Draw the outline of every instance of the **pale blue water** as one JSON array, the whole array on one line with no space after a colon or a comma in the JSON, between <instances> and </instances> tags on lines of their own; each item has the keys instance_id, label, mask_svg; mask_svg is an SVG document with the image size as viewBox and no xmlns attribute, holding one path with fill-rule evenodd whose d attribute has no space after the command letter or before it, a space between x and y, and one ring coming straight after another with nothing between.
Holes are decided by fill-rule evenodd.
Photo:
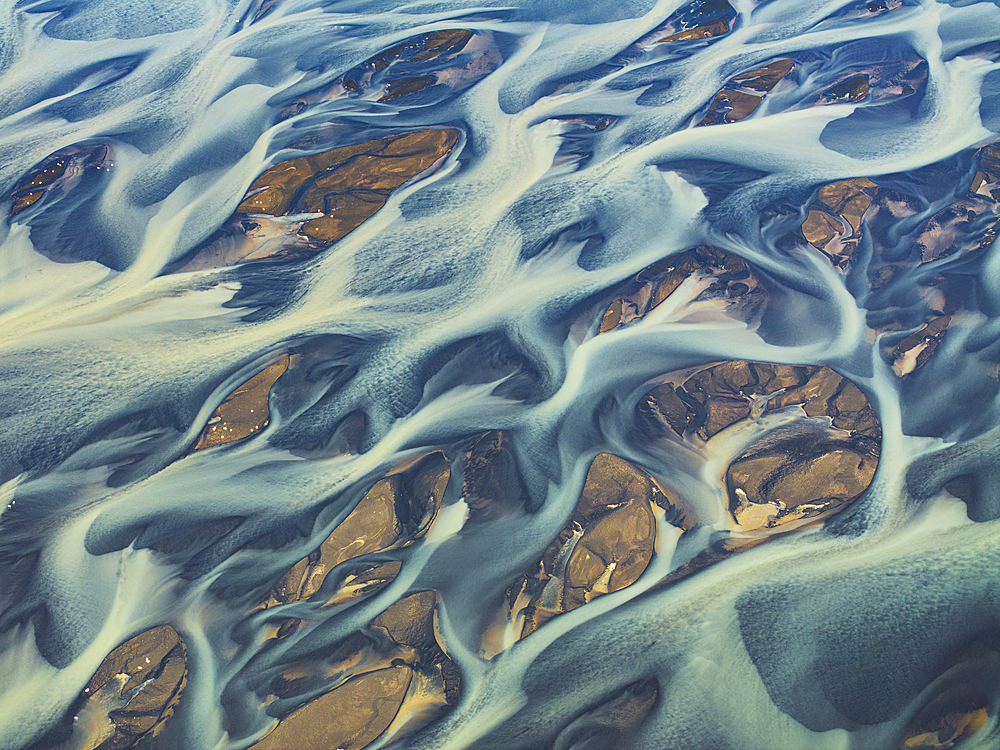
<instances>
[{"instance_id":1,"label":"pale blue water","mask_svg":"<svg viewBox=\"0 0 1000 750\"><path fill-rule=\"evenodd\" d=\"M107 652L142 629L169 621L188 643L189 684L168 729L147 747L199 750L247 748L274 724L266 685L296 655L337 643L410 590L437 590L442 637L463 676L461 701L448 715L398 742L411 748L777 750L893 748L957 650L1000 634L1000 476L1000 246L1000 191L973 185L1000 133L1000 5L994 2L645 1L464 2L133 0L8 2L0 10L0 181L7 197L31 168L62 149L72 168L41 201L0 227L0 646L0 748L25 748L55 727ZM635 406L662 373L736 358L832 366L866 391L883 424L882 458L872 487L834 522L760 546L665 589L652 587L726 529L721 472L708 453L691 456L639 436ZM264 647L265 618L246 614L279 574L317 546L385 470L416 450L450 446L491 428L509 434L528 496L520 513L493 523L440 528L420 544L384 557L404 560L403 574L384 592L341 609L289 604L312 620L295 638ZM173 273L196 251L215 240L257 174L290 157L429 127L458 128L460 143L434 173L406 185L367 223L313 259ZM667 538L637 584L573 611L498 654L481 650L485 631L508 584L539 557L572 513L592 456L605 450L632 460L687 496L698 512L699 533ZM658 259L705 242L745 258L770 291L767 306L749 323L706 301L597 337L600 315L628 279ZM186 455L218 403L238 385L288 350L316 358L309 387L274 386L269 427L244 443ZM840 272L799 231L821 185L864 175L879 187L855 252ZM390 75L439 75L431 89L379 103L385 81L363 81L363 61L413 36L451 27L475 30L475 51L451 67L416 61ZM653 678L660 692L652 712L633 733L604 742L577 717L624 686ZM794 62L749 118L729 123L710 104L732 77L779 60ZM896 363L889 352L907 335L943 313L951 322L939 346L919 369ZM367 424L356 454L324 449L345 416L362 411ZM705 22L729 23L731 32L708 39L657 44L659 38ZM160 553L221 519L229 529L187 556ZM843 82L868 75L868 94L853 102ZM1000 748L989 728L966 747ZM452 482L445 503L460 503L461 483Z\"/></svg>"}]
</instances>

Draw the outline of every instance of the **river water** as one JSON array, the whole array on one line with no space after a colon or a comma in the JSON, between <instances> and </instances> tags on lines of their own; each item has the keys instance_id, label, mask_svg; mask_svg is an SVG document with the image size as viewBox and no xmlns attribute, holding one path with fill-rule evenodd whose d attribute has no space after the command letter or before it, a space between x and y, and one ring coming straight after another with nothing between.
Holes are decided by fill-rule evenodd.
<instances>
[{"instance_id":1,"label":"river water","mask_svg":"<svg viewBox=\"0 0 1000 750\"><path fill-rule=\"evenodd\" d=\"M1000 747L995 727L1000 689L1000 475L1000 6L989 1L459 0L5 0L0 27L0 174L7 216L0 238L0 748L291 748L340 747L754 750ZM159 669L142 695L167 690L138 729L115 729L144 663ZM400 599L423 612L423 625L387 626ZM98 668L124 642L136 662L107 671ZM301 574L308 561L315 583L291 593L275 584ZM336 531L339 547L320 560L318 549Z\"/></svg>"}]
</instances>

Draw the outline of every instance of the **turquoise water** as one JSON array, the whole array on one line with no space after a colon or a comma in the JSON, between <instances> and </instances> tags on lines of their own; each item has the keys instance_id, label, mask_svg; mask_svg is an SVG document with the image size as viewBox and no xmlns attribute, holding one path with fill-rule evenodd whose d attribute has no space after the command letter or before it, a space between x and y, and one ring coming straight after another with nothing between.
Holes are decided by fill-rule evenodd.
<instances>
[{"instance_id":1,"label":"turquoise water","mask_svg":"<svg viewBox=\"0 0 1000 750\"><path fill-rule=\"evenodd\" d=\"M274 680L292 665L319 659L410 591L436 591L437 637L462 676L459 698L434 715L406 708L372 747L747 750L898 748L918 712L953 685L972 685L989 720L963 747L993 748L1000 682L998 585L1000 318L1000 118L1000 6L993 2L839 1L411 2L10 0L0 11L0 168L7 218L0 233L0 748L87 748L77 697L112 649L149 627L170 623L186 645L187 681L172 715L137 747L202 750L251 747L297 706L333 687L346 672L289 699L274 697ZM732 513L726 469L747 447L808 421L800 447L838 426L793 405L706 437L698 403L684 435L648 429L641 407L652 388L733 359L828 367L859 387L881 423L876 472L862 493L810 525L742 527ZM684 522L656 508L655 553L634 582L557 616L526 637L506 599L571 519L592 459L609 452L640 467L683 507ZM403 563L396 579L375 594L328 606L328 593L259 610L276 579L325 540L379 478L407 459L441 449L451 475L427 535L370 558ZM382 194L358 193L372 216L336 240L305 237L305 222L356 210L357 202L311 204L301 190L283 212L254 212L242 203L259 174L289 160L422 130L449 130L452 139ZM271 388L267 419L239 441L191 451L227 394L287 354L292 365ZM462 480L472 439L489 430L503 431L515 480L502 513L476 518ZM643 269L686 250L707 245L745 261L740 275L704 265L656 308ZM665 584L664 578L728 539L768 540ZM656 695L633 724L598 709L631 694ZM600 334L603 314L617 300L629 300L619 326ZM469 30L436 52L426 50L431 33ZM301 621L292 636L273 636L283 617Z\"/></svg>"}]
</instances>

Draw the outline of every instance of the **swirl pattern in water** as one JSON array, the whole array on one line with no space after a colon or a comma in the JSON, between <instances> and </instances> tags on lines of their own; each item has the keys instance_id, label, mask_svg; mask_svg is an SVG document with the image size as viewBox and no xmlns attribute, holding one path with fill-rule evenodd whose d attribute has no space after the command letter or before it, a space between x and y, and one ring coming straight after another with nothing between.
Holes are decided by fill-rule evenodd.
<instances>
[{"instance_id":1,"label":"swirl pattern in water","mask_svg":"<svg viewBox=\"0 0 1000 750\"><path fill-rule=\"evenodd\" d=\"M1000 745L1000 7L994 0L485 0L9 0L0 27L0 142L3 201L0 240L0 750L490 750L996 750Z\"/></svg>"}]
</instances>

